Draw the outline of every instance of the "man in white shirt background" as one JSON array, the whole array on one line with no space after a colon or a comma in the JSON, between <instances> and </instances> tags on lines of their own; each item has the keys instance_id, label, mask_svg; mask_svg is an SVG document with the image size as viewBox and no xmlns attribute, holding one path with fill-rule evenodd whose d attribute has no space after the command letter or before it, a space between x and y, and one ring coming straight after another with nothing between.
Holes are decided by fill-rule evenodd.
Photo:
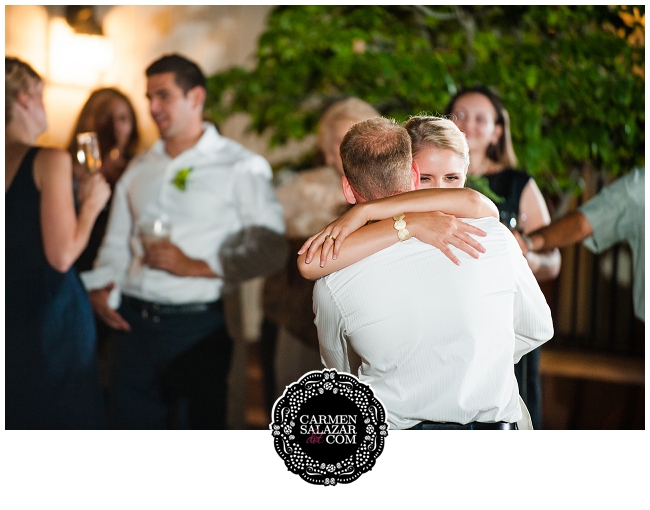
<instances>
[{"instance_id":1,"label":"man in white shirt background","mask_svg":"<svg viewBox=\"0 0 650 510\"><path fill-rule=\"evenodd\" d=\"M481 241L486 250L477 261L455 249L463 263L459 266L452 264L441 251L407 236L408 213L395 222L396 235L405 240L319 280L314 288L314 305L322 359L327 367L355 374L371 388L386 407L389 424L393 429L478 428L512 429L522 417L513 365L525 354L551 338L553 331L550 309L512 234L494 218L464 220L488 233ZM343 186L347 201L354 203L402 193L416 188L419 183L419 171L411 161L411 144L407 131L390 120L378 118L355 124L344 138L340 149L345 171ZM377 179L377 168L382 168L383 179Z\"/></svg>"},{"instance_id":2,"label":"man in white shirt background","mask_svg":"<svg viewBox=\"0 0 650 510\"><path fill-rule=\"evenodd\" d=\"M107 232L92 271L82 274L97 316L118 331L114 339L114 354L109 381L109 418L114 428L225 428L227 382L233 343L226 331L221 298L225 281L239 281L278 270L287 258L283 214L270 182L271 170L267 160L219 134L212 124L201 121L206 93L205 76L196 64L179 55L166 55L150 65L146 72L150 111L161 137L148 152L134 159L116 186ZM147 245L146 250L140 234L143 225L170 223L170 237Z\"/></svg>"}]
</instances>

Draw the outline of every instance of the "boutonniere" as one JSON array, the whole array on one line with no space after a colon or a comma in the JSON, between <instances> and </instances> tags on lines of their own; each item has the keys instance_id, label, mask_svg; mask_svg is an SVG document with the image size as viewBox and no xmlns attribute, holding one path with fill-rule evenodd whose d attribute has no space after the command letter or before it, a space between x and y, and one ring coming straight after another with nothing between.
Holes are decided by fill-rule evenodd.
<instances>
[{"instance_id":1,"label":"boutonniere","mask_svg":"<svg viewBox=\"0 0 650 510\"><path fill-rule=\"evenodd\" d=\"M187 167L189 168L184 168L179 170L176 175L172 181L172 184L182 191L186 190L186 181L189 174L193 169L192 167Z\"/></svg>"}]
</instances>

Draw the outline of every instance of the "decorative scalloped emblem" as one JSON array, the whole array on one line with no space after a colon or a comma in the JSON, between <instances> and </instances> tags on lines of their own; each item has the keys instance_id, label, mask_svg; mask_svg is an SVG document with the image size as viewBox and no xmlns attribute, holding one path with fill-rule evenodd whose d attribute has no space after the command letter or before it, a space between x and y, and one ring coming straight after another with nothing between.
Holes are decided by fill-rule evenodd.
<instances>
[{"instance_id":1,"label":"decorative scalloped emblem","mask_svg":"<svg viewBox=\"0 0 650 510\"><path fill-rule=\"evenodd\" d=\"M388 432L384 405L375 397L371 388L350 374L326 369L307 373L297 382L290 385L276 402L273 409L273 421L270 425L276 450L290 471L309 483L328 486L352 482L364 473L371 470L384 447L384 442Z\"/></svg>"}]
</instances>

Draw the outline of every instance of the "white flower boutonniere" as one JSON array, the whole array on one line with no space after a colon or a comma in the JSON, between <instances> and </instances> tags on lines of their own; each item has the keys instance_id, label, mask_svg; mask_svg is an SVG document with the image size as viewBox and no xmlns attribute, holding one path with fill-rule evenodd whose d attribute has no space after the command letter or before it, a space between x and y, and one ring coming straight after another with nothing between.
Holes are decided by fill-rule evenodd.
<instances>
[{"instance_id":1,"label":"white flower boutonniere","mask_svg":"<svg viewBox=\"0 0 650 510\"><path fill-rule=\"evenodd\" d=\"M172 184L182 191L185 191L186 187L186 182L188 177L190 173L193 169L192 167L187 167L189 168L184 168L179 170L176 175L172 181Z\"/></svg>"}]
</instances>

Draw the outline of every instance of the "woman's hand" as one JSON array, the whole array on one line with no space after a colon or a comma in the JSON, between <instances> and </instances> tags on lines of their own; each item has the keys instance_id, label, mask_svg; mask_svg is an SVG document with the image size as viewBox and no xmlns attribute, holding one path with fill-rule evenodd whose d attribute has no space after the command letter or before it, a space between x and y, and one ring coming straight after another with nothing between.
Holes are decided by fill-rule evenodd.
<instances>
[{"instance_id":1,"label":"woman's hand","mask_svg":"<svg viewBox=\"0 0 650 510\"><path fill-rule=\"evenodd\" d=\"M340 217L328 225L319 232L307 239L298 252L298 256L306 252L305 263L309 264L317 250L322 247L320 258L320 264L323 268L330 253L333 249L332 257L334 261L338 256L342 245L344 241L350 234L363 226L369 221L367 216L366 209L363 204L357 204Z\"/></svg>"},{"instance_id":2,"label":"woman's hand","mask_svg":"<svg viewBox=\"0 0 650 510\"><path fill-rule=\"evenodd\" d=\"M78 197L82 208L87 208L92 216L100 213L105 206L111 195L111 189L105 178L99 172L83 179L79 184Z\"/></svg>"},{"instance_id":3,"label":"woman's hand","mask_svg":"<svg viewBox=\"0 0 650 510\"><path fill-rule=\"evenodd\" d=\"M127 162L119 153L117 157L113 159L110 154L102 160L102 165L99 171L103 174L107 181L112 186L114 186L124 172Z\"/></svg>"},{"instance_id":4,"label":"woman's hand","mask_svg":"<svg viewBox=\"0 0 650 510\"><path fill-rule=\"evenodd\" d=\"M483 230L459 220L454 215L448 215L438 211L421 213L407 213L404 218L407 223L407 228L412 236L439 249L456 265L460 265L460 261L449 247L451 245L465 252L474 258L478 258L479 253L485 253L485 248L477 241L468 234L472 234L484 237L486 234Z\"/></svg>"}]
</instances>

